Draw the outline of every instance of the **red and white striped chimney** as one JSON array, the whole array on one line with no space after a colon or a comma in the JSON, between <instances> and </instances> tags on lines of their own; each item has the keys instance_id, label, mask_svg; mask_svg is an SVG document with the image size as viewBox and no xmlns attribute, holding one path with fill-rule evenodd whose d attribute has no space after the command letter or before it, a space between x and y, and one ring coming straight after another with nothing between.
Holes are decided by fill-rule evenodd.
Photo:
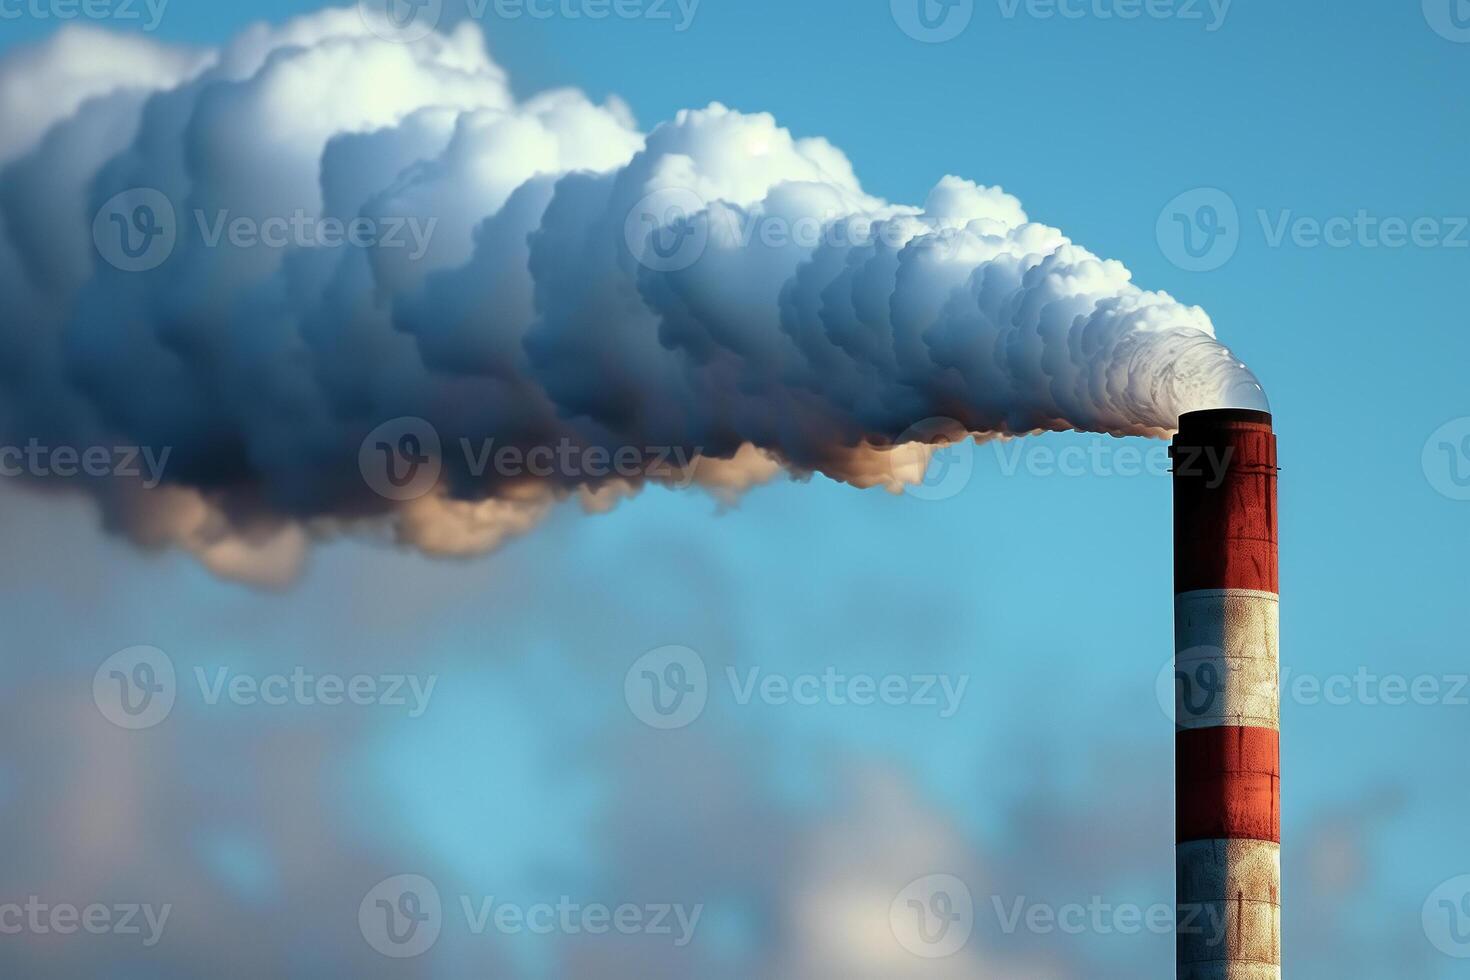
<instances>
[{"instance_id":1,"label":"red and white striped chimney","mask_svg":"<svg viewBox=\"0 0 1470 980\"><path fill-rule=\"evenodd\" d=\"M1280 980L1279 610L1276 441L1268 412L1222 409L1183 414L1172 450L1175 495L1177 952L1178 980Z\"/></svg>"}]
</instances>

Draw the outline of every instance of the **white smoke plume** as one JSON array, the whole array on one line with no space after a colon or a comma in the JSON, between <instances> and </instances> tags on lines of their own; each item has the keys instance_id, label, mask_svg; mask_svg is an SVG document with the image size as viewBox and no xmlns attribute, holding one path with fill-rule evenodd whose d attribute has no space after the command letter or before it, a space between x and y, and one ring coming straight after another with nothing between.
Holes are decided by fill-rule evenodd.
<instances>
[{"instance_id":1,"label":"white smoke plume","mask_svg":"<svg viewBox=\"0 0 1470 980\"><path fill-rule=\"evenodd\" d=\"M784 470L893 489L920 479L933 443L1065 429L1161 437L1191 408L1265 406L1257 380L1219 343L1204 311L1132 285L1128 270L1029 220L1014 196L951 176L919 207L890 204L865 193L844 154L821 138L796 139L771 118L709 105L642 134L624 105L560 89L517 102L474 24L400 44L352 8L249 29L218 50L186 50L76 26L0 60L0 437L6 471L93 494L112 527L149 546L184 546L219 573L267 584L289 581L315 536L384 527L399 541L438 554L479 553L531 528L562 499L601 511L650 482L735 494Z\"/></svg>"}]
</instances>

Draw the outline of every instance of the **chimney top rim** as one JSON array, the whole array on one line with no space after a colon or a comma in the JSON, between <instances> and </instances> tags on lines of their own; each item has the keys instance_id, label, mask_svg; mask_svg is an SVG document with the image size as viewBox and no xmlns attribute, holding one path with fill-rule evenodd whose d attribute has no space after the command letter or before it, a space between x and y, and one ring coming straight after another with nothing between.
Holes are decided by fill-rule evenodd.
<instances>
[{"instance_id":1,"label":"chimney top rim","mask_svg":"<svg viewBox=\"0 0 1470 980\"><path fill-rule=\"evenodd\" d=\"M1219 428L1233 424L1247 424L1263 426L1268 429L1273 428L1273 417L1271 413L1254 409L1232 408L1221 408L1186 412L1180 416L1178 422L1179 430Z\"/></svg>"}]
</instances>

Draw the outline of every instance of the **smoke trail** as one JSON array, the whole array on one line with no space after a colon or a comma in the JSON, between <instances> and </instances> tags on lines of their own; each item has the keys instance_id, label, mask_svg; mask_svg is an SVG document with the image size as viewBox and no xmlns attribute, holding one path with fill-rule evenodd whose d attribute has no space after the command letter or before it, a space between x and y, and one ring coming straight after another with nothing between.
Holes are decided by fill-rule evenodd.
<instances>
[{"instance_id":1,"label":"smoke trail","mask_svg":"<svg viewBox=\"0 0 1470 980\"><path fill-rule=\"evenodd\" d=\"M146 546L185 546L217 572L265 583L289 580L312 537L377 526L430 553L472 554L527 530L569 496L598 511L651 482L734 494L785 469L890 489L921 478L930 442L1068 429L1163 436L1186 409L1265 403L1257 381L1216 339L1204 311L1134 286L1121 263L1101 259L1028 217L1010 194L946 176L919 208L890 204L864 193L846 157L823 139L796 139L769 118L711 106L640 134L624 104L557 90L517 103L474 25L400 44L371 32L356 10L327 10L278 27L254 26L221 49L196 53L76 27L0 63L0 419L1 467L93 494L113 527ZM58 96L42 105L13 97L19 76L55 80Z\"/></svg>"}]
</instances>

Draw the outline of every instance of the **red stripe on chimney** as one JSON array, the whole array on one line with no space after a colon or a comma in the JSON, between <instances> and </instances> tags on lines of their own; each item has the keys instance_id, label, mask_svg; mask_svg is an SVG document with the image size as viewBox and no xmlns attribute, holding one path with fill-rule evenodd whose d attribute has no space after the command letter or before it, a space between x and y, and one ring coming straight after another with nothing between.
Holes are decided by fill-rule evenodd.
<instances>
[{"instance_id":1,"label":"red stripe on chimney","mask_svg":"<svg viewBox=\"0 0 1470 980\"><path fill-rule=\"evenodd\" d=\"M1176 738L1176 769L1177 773L1176 834L1178 842L1212 839L1241 838L1280 842L1280 802L1279 733L1267 728L1229 726L1179 731Z\"/></svg>"},{"instance_id":2,"label":"red stripe on chimney","mask_svg":"<svg viewBox=\"0 0 1470 980\"><path fill-rule=\"evenodd\" d=\"M1172 449L1175 495L1175 592L1225 588L1279 592L1277 515L1277 468L1276 445L1268 415L1243 412L1239 419L1211 420L1207 427L1187 417Z\"/></svg>"}]
</instances>

